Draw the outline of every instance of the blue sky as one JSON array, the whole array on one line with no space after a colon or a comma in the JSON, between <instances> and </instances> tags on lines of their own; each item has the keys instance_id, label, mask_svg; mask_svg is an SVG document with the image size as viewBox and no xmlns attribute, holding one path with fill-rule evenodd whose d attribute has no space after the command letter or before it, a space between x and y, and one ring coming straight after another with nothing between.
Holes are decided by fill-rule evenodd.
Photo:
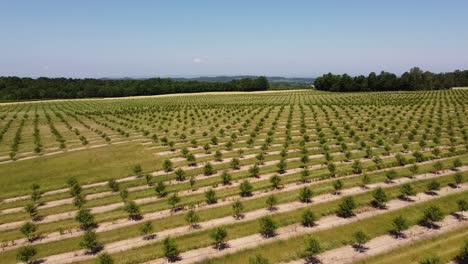
<instances>
[{"instance_id":1,"label":"blue sky","mask_svg":"<svg viewBox=\"0 0 468 264\"><path fill-rule=\"evenodd\" d=\"M468 69L468 1L396 0L389 1L365 0L346 1L330 0L249 1L205 0L128 1L84 0L29 0L0 0L0 75L67 77L168 76L233 75L242 74L314 77L327 72L358 74L384 70L400 73L415 65L435 72Z\"/></svg>"}]
</instances>

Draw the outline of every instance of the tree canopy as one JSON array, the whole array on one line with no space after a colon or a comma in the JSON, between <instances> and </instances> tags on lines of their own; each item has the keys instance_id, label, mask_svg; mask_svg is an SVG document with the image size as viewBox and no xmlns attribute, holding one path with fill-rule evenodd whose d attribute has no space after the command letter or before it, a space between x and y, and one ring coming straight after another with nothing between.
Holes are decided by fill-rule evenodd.
<instances>
[{"instance_id":1,"label":"tree canopy","mask_svg":"<svg viewBox=\"0 0 468 264\"><path fill-rule=\"evenodd\" d=\"M372 72L367 76L361 75L353 77L347 74L337 75L330 73L325 74L315 80L313 85L319 90L338 92L358 92L381 91L400 91L405 90L409 91L420 90L434 90L447 89L453 87L461 87L468 86L468 70L443 73L434 73L427 71L423 71L419 68L415 67L404 73L399 77L395 74L383 71L379 74Z\"/></svg>"},{"instance_id":2,"label":"tree canopy","mask_svg":"<svg viewBox=\"0 0 468 264\"><path fill-rule=\"evenodd\" d=\"M35 79L31 78L9 77L0 77L0 100L7 100L55 99L82 98L105 97L115 97L145 95L154 95L176 93L190 93L216 91L256 91L267 90L269 87L269 83L266 77L250 78L238 79L227 82L185 81L179 81L168 78L134 79L81 79L59 78L50 78L42 77Z\"/></svg>"}]
</instances>

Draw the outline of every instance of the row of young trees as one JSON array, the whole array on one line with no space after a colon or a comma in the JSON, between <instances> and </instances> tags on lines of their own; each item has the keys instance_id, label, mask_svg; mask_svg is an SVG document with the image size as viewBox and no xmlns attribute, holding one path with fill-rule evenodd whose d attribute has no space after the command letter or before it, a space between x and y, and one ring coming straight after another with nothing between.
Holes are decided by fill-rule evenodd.
<instances>
[{"instance_id":1,"label":"row of young trees","mask_svg":"<svg viewBox=\"0 0 468 264\"><path fill-rule=\"evenodd\" d=\"M378 91L393 91L406 90L410 91L419 90L432 90L447 89L453 87L464 87L468 86L468 70L462 71L457 71L445 73L432 73L428 71L423 71L419 68L415 67L410 70L399 77L395 74L383 71L378 75L372 71L368 76L361 75L354 77L347 74L337 75L329 73L317 78L314 82L314 86L319 90L338 92L355 92Z\"/></svg>"},{"instance_id":2,"label":"row of young trees","mask_svg":"<svg viewBox=\"0 0 468 264\"><path fill-rule=\"evenodd\" d=\"M144 95L152 95L176 93L209 92L207 91L256 91L267 90L269 87L269 83L266 77L260 77L253 79L248 78L235 80L228 82L177 81L167 78L154 78L141 80L131 79L114 80L102 79L79 79L57 78L47 78L43 77L35 79L30 78L8 77L0 77L0 99L7 100L53 99L60 98L79 98L102 97L114 97Z\"/></svg>"}]
</instances>

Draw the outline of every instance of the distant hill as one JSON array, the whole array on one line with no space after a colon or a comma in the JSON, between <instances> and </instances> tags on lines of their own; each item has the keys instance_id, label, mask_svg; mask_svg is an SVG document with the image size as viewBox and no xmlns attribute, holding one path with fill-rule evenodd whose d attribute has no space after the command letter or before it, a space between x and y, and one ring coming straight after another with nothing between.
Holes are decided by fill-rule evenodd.
<instances>
[{"instance_id":1,"label":"distant hill","mask_svg":"<svg viewBox=\"0 0 468 264\"><path fill-rule=\"evenodd\" d=\"M237 76L224 76L206 77L182 78L173 78L171 79L182 81L195 81L216 82L228 82L234 80L242 79L247 78L257 78L260 76L244 75L241 75ZM267 77L267 78L270 83L280 82L295 83L308 84L312 84L314 80L314 78L298 78L292 77L292 78L276 76Z\"/></svg>"}]
</instances>

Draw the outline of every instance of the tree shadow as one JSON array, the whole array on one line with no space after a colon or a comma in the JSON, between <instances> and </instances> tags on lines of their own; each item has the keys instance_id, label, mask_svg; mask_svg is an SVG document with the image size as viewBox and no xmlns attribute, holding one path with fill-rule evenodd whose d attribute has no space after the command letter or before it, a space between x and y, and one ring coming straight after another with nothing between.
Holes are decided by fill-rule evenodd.
<instances>
[{"instance_id":1,"label":"tree shadow","mask_svg":"<svg viewBox=\"0 0 468 264\"><path fill-rule=\"evenodd\" d=\"M369 248L364 245L360 244L353 244L352 246L354 250L355 250L360 253L362 253L366 252Z\"/></svg>"},{"instance_id":2,"label":"tree shadow","mask_svg":"<svg viewBox=\"0 0 468 264\"><path fill-rule=\"evenodd\" d=\"M158 236L155 234L148 234L150 235L145 235L143 238L143 240L152 240L156 238Z\"/></svg>"},{"instance_id":3,"label":"tree shadow","mask_svg":"<svg viewBox=\"0 0 468 264\"><path fill-rule=\"evenodd\" d=\"M311 257L306 257L305 260L305 264L318 264L322 263L317 257L313 256Z\"/></svg>"},{"instance_id":4,"label":"tree shadow","mask_svg":"<svg viewBox=\"0 0 468 264\"><path fill-rule=\"evenodd\" d=\"M216 249L222 251L222 250L230 248L230 245L228 243L224 242L219 244L218 244L213 247Z\"/></svg>"}]
</instances>

